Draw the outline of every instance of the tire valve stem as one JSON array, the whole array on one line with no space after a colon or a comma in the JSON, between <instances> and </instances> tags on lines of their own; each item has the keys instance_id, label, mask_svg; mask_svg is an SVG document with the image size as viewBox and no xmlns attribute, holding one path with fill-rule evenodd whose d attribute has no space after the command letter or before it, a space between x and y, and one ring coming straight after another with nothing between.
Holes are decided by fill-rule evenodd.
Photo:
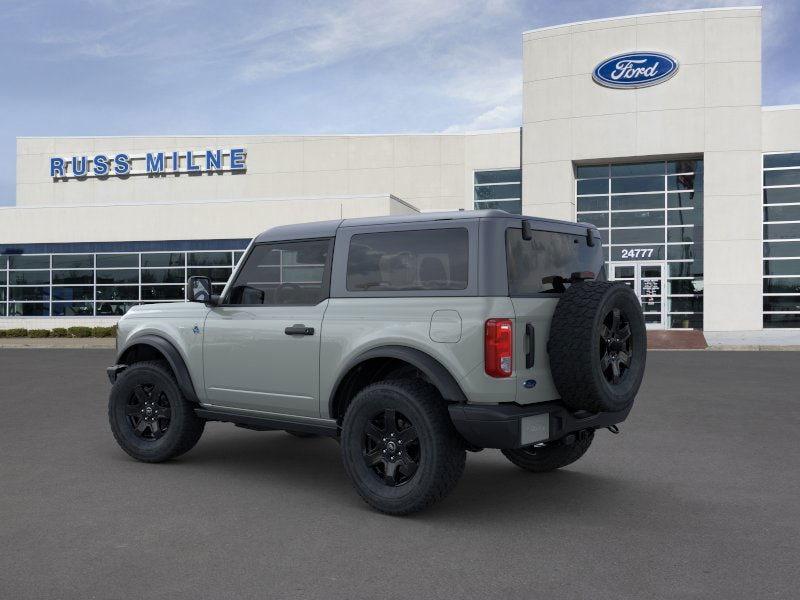
<instances>
[{"instance_id":1,"label":"tire valve stem","mask_svg":"<svg viewBox=\"0 0 800 600\"><path fill-rule=\"evenodd\" d=\"M607 428L612 434L617 435L621 432L620 431L617 425L610 425L612 426L608 426Z\"/></svg>"}]
</instances>

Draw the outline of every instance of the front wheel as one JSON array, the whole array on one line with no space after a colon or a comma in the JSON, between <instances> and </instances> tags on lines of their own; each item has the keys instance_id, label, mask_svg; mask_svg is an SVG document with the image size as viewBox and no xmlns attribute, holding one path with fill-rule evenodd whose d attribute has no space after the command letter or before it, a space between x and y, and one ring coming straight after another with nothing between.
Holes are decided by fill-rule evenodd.
<instances>
[{"instance_id":1,"label":"front wheel","mask_svg":"<svg viewBox=\"0 0 800 600\"><path fill-rule=\"evenodd\" d=\"M204 431L205 421L195 415L193 405L184 398L172 373L166 364L158 361L147 361L133 364L122 372L112 388L109 399L108 413L111 430L119 446L132 457L143 462L160 462L179 456L194 447Z\"/></svg>"},{"instance_id":2,"label":"front wheel","mask_svg":"<svg viewBox=\"0 0 800 600\"><path fill-rule=\"evenodd\" d=\"M576 461L584 455L593 441L594 430L585 430L561 440L510 450L502 450L503 454L510 462L523 469L533 472L548 472L568 465Z\"/></svg>"},{"instance_id":3,"label":"front wheel","mask_svg":"<svg viewBox=\"0 0 800 600\"><path fill-rule=\"evenodd\" d=\"M345 469L360 496L371 506L381 512L397 515L409 514L420 510L443 498L453 489L463 473L466 457L465 448L450 420L446 405L435 388L422 381L390 381L373 384L360 391L348 408L342 425L341 450Z\"/></svg>"}]
</instances>

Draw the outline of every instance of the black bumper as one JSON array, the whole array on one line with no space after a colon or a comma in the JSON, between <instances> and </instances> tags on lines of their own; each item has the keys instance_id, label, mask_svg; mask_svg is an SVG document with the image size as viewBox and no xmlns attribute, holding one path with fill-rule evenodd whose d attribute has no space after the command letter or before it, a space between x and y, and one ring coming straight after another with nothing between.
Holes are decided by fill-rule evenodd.
<instances>
[{"instance_id":1,"label":"black bumper","mask_svg":"<svg viewBox=\"0 0 800 600\"><path fill-rule=\"evenodd\" d=\"M561 403L556 401L523 406L512 404L489 405L453 404L448 407L452 422L463 438L472 445L481 448L513 449L534 443L559 439L573 432L588 429L596 429L618 424L626 419L632 407L632 403L624 410L617 412L589 413L584 411L573 413L566 409Z\"/></svg>"}]
</instances>

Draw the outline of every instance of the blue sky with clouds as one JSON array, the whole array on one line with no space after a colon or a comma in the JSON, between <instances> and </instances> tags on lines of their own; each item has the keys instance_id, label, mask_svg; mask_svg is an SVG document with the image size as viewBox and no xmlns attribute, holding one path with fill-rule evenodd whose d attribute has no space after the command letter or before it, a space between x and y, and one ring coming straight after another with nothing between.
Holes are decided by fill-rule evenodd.
<instances>
[{"instance_id":1,"label":"blue sky with clouds","mask_svg":"<svg viewBox=\"0 0 800 600\"><path fill-rule=\"evenodd\" d=\"M652 0L422 0L345 2L140 0L131 3L114 0L69 1L0 0L0 46L3 58L0 101L0 204L14 204L16 136L430 132L511 127L521 125L521 33L527 29L593 18L702 7L752 5L754 1ZM763 104L800 103L800 71L795 60L800 53L800 3L795 0L764 1Z\"/></svg>"}]
</instances>

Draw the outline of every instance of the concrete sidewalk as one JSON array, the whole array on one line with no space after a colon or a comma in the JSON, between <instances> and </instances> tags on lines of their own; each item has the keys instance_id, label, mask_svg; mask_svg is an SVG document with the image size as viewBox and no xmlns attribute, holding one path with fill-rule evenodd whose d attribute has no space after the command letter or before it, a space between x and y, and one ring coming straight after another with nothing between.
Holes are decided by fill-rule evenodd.
<instances>
[{"instance_id":1,"label":"concrete sidewalk","mask_svg":"<svg viewBox=\"0 0 800 600\"><path fill-rule=\"evenodd\" d=\"M0 338L0 348L15 349L29 348L34 349L106 349L115 347L115 338Z\"/></svg>"}]
</instances>

